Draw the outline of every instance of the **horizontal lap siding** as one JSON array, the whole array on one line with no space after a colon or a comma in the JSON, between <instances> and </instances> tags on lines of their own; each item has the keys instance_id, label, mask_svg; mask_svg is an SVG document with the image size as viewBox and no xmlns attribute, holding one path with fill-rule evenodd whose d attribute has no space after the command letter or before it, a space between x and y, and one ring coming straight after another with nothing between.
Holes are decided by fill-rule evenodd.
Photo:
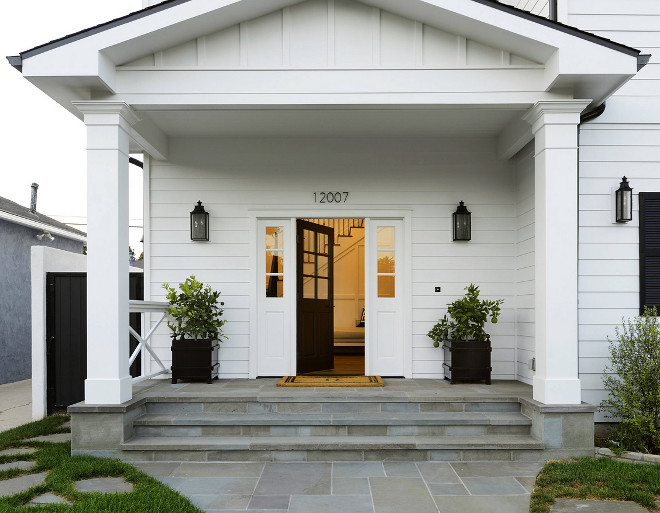
<instances>
[{"instance_id":1,"label":"horizontal lap siding","mask_svg":"<svg viewBox=\"0 0 660 513\"><path fill-rule=\"evenodd\" d=\"M300 216L314 218L317 209L328 210L332 205L314 205L312 192L322 190L350 191L348 208L408 209L412 210L412 288L413 372L416 377L442 377L442 352L434 348L426 333L446 311L446 305L461 296L469 282L479 284L484 297L505 299L500 323L487 327L493 338L493 379L515 379L516 301L515 291L517 226L512 163L497 159L494 140L482 139L303 139L170 140L170 161L152 162L150 177L151 241L151 300L164 300L162 282L178 283L191 274L223 293L228 340L221 347L221 376L248 377L250 284L254 272L250 267L249 208L304 208ZM209 243L192 243L189 239L189 212L199 199L211 214ZM472 242L455 244L451 239L451 214L462 199L472 212ZM154 344L165 365L171 365L167 328L161 328ZM442 293L434 293L434 286L442 286Z\"/></svg>"},{"instance_id":2,"label":"horizontal lap siding","mask_svg":"<svg viewBox=\"0 0 660 513\"><path fill-rule=\"evenodd\" d=\"M606 397L601 376L609 360L608 338L615 338L615 327L621 324L622 318L637 315L639 306L639 214L638 192L660 190L660 2L652 0L599 0L568 0L569 24L637 48L652 55L650 63L608 101L605 113L599 118L582 126L580 140L580 249L579 272L580 359L579 364L584 400L596 404ZM634 191L634 206L633 221L626 224L613 224L611 188L617 189L623 174L627 176ZM607 420L599 413L598 420Z\"/></svg>"}]
</instances>

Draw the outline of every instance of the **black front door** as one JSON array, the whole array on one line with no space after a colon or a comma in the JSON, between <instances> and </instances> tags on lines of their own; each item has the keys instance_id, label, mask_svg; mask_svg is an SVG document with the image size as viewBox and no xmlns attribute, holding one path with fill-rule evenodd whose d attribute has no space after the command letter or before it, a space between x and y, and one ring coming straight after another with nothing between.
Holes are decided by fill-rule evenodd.
<instances>
[{"instance_id":1,"label":"black front door","mask_svg":"<svg viewBox=\"0 0 660 513\"><path fill-rule=\"evenodd\" d=\"M300 374L334 368L333 344L334 340L333 283L333 260L334 232L333 228L298 219L297 224L297 373Z\"/></svg>"}]
</instances>

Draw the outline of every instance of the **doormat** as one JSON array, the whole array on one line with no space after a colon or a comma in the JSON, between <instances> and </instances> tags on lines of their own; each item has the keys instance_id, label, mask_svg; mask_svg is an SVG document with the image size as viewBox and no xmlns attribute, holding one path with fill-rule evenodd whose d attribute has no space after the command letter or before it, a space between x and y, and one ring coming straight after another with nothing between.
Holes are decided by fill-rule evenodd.
<instances>
[{"instance_id":1,"label":"doormat","mask_svg":"<svg viewBox=\"0 0 660 513\"><path fill-rule=\"evenodd\" d=\"M278 387L384 387L385 385L380 376L284 376L277 384Z\"/></svg>"}]
</instances>

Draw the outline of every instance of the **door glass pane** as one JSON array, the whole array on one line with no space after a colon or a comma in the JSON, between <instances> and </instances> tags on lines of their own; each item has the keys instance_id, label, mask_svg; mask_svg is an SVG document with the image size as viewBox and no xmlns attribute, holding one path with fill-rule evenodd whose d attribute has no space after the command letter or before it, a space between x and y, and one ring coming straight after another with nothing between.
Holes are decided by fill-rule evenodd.
<instances>
[{"instance_id":1,"label":"door glass pane","mask_svg":"<svg viewBox=\"0 0 660 513\"><path fill-rule=\"evenodd\" d=\"M303 299L315 299L315 285L316 279L311 277L303 277Z\"/></svg>"},{"instance_id":2,"label":"door glass pane","mask_svg":"<svg viewBox=\"0 0 660 513\"><path fill-rule=\"evenodd\" d=\"M323 233L319 233L317 234L318 238L318 241L317 252L320 253L324 254L328 254L328 235Z\"/></svg>"},{"instance_id":3,"label":"door glass pane","mask_svg":"<svg viewBox=\"0 0 660 513\"><path fill-rule=\"evenodd\" d=\"M382 273L395 274L395 253L392 251L378 251L378 261L377 272Z\"/></svg>"},{"instance_id":4,"label":"door glass pane","mask_svg":"<svg viewBox=\"0 0 660 513\"><path fill-rule=\"evenodd\" d=\"M384 249L395 249L395 231L394 227L378 227L377 232L377 249L381 250Z\"/></svg>"},{"instance_id":5,"label":"door glass pane","mask_svg":"<svg viewBox=\"0 0 660 513\"><path fill-rule=\"evenodd\" d=\"M266 227L266 249L283 249L283 227Z\"/></svg>"},{"instance_id":6,"label":"door glass pane","mask_svg":"<svg viewBox=\"0 0 660 513\"><path fill-rule=\"evenodd\" d=\"M318 294L317 299L328 299L328 288L329 280L327 279L319 278L318 281Z\"/></svg>"},{"instance_id":7,"label":"door glass pane","mask_svg":"<svg viewBox=\"0 0 660 513\"><path fill-rule=\"evenodd\" d=\"M316 264L315 266L316 259L316 254L303 253L303 275L312 276L316 276Z\"/></svg>"},{"instance_id":8,"label":"door glass pane","mask_svg":"<svg viewBox=\"0 0 660 513\"><path fill-rule=\"evenodd\" d=\"M322 256L318 256L318 276L328 277L328 257Z\"/></svg>"},{"instance_id":9,"label":"door glass pane","mask_svg":"<svg viewBox=\"0 0 660 513\"><path fill-rule=\"evenodd\" d=\"M266 251L266 273L283 273L283 252L278 252Z\"/></svg>"},{"instance_id":10,"label":"door glass pane","mask_svg":"<svg viewBox=\"0 0 660 513\"><path fill-rule=\"evenodd\" d=\"M284 278L280 275L281 276L266 276L266 297L275 298L283 298L283 282Z\"/></svg>"},{"instance_id":11,"label":"door glass pane","mask_svg":"<svg viewBox=\"0 0 660 513\"><path fill-rule=\"evenodd\" d=\"M378 276L378 298L395 298L395 276Z\"/></svg>"},{"instance_id":12,"label":"door glass pane","mask_svg":"<svg viewBox=\"0 0 660 513\"><path fill-rule=\"evenodd\" d=\"M303 247L304 251L316 252L316 246L315 241L316 243L315 233L308 230L303 230Z\"/></svg>"}]
</instances>

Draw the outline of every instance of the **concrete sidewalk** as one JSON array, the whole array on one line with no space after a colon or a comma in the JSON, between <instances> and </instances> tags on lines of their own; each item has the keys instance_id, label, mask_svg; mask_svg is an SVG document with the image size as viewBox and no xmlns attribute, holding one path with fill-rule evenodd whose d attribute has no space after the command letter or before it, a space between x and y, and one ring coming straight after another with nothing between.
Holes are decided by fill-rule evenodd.
<instances>
[{"instance_id":1,"label":"concrete sidewalk","mask_svg":"<svg viewBox=\"0 0 660 513\"><path fill-rule=\"evenodd\" d=\"M0 432L7 430L32 421L31 400L32 396L31 385L31 379L18 382L0 385Z\"/></svg>"}]
</instances>

